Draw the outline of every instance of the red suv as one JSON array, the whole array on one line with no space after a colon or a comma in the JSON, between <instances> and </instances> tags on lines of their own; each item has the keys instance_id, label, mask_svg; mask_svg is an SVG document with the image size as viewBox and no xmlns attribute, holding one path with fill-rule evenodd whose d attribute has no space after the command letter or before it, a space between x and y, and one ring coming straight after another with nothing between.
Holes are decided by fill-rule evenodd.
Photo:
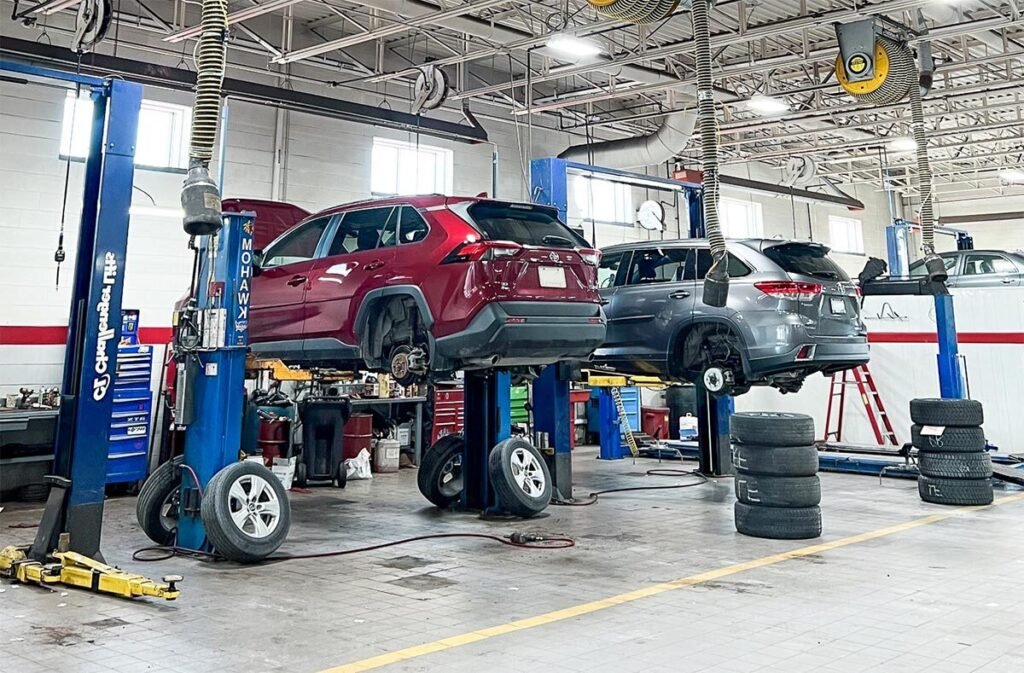
<instances>
[{"instance_id":1,"label":"red suv","mask_svg":"<svg viewBox=\"0 0 1024 673\"><path fill-rule=\"evenodd\" d=\"M411 383L428 372L499 366L513 368L588 358L605 337L605 320L595 282L600 253L560 221L554 208L484 199L432 195L364 201L328 209L305 219L258 253L259 264L253 284L250 330L251 349L259 355L298 364L390 372L401 384Z\"/></svg>"}]
</instances>

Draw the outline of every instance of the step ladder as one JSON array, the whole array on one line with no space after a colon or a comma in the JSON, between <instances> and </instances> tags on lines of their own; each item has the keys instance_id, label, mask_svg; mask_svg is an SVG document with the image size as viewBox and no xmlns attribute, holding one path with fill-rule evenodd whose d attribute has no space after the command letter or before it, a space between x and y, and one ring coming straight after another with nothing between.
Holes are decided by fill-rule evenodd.
<instances>
[{"instance_id":1,"label":"step ladder","mask_svg":"<svg viewBox=\"0 0 1024 673\"><path fill-rule=\"evenodd\" d=\"M622 399L619 388L612 386L611 391L619 421L620 427L623 431L625 436L627 445L630 450L632 456L635 458L639 456L639 449L633 432L630 426L627 414Z\"/></svg>"},{"instance_id":2,"label":"step ladder","mask_svg":"<svg viewBox=\"0 0 1024 673\"><path fill-rule=\"evenodd\" d=\"M872 375L867 365L863 364L852 369L832 374L827 406L825 442L833 441L837 443L841 443L844 421L844 411L847 388L855 384L878 445L887 444L898 447L899 445L894 429ZM836 421L833 430L833 417Z\"/></svg>"}]
</instances>

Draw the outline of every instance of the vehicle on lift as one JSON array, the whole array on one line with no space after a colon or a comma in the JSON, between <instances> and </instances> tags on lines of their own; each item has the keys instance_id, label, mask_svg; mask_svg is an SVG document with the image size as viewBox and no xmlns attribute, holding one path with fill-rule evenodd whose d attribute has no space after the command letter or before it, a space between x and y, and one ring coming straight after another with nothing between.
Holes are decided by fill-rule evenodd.
<instances>
[{"instance_id":1,"label":"vehicle on lift","mask_svg":"<svg viewBox=\"0 0 1024 673\"><path fill-rule=\"evenodd\" d=\"M710 393L738 395L748 391L752 385L768 385L787 393L798 391L807 375L817 372L829 374L868 362L869 352L866 328L861 319L858 287L828 255L829 248L814 242L752 239L728 241L730 289L727 307L713 308L700 301L703 278L713 262L708 243L700 238L623 244L603 249L598 280L608 322L607 340L595 354L595 362L629 373L654 375L673 380L702 382Z\"/></svg>"},{"instance_id":2,"label":"vehicle on lift","mask_svg":"<svg viewBox=\"0 0 1024 673\"><path fill-rule=\"evenodd\" d=\"M329 209L308 217L257 254L249 329L250 346L259 356L279 358L291 364L388 372L403 386L420 380L430 373L496 367L520 370L562 361L588 358L605 337L605 320L595 282L599 253L558 219L555 208L487 199L430 195L363 201Z\"/></svg>"},{"instance_id":3,"label":"vehicle on lift","mask_svg":"<svg viewBox=\"0 0 1024 673\"><path fill-rule=\"evenodd\" d=\"M1012 252L1000 250L979 250L972 249L946 252L939 255L943 261L948 275L946 286L951 288L1000 287L1017 287L1024 286L1024 253L1018 251ZM919 278L928 275L923 259L910 265L910 278Z\"/></svg>"}]
</instances>

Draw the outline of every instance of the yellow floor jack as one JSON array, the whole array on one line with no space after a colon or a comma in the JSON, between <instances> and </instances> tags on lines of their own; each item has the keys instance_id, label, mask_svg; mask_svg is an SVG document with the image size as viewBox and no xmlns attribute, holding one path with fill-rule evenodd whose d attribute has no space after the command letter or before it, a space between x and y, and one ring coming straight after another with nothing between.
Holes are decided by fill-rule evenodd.
<instances>
[{"instance_id":1,"label":"yellow floor jack","mask_svg":"<svg viewBox=\"0 0 1024 673\"><path fill-rule=\"evenodd\" d=\"M62 534L57 549L44 561L34 560L28 556L28 548L11 546L0 549L0 576L23 583L42 586L65 585L126 598L151 597L174 600L181 594L176 584L182 580L182 576L170 575L163 577L163 583L158 583L146 577L126 572L67 549L70 536Z\"/></svg>"}]
</instances>

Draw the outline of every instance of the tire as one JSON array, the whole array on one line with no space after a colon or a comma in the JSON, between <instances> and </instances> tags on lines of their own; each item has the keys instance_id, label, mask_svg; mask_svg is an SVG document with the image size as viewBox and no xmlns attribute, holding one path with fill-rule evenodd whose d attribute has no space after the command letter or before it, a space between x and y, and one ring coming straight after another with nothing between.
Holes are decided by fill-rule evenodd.
<instances>
[{"instance_id":1,"label":"tire","mask_svg":"<svg viewBox=\"0 0 1024 673\"><path fill-rule=\"evenodd\" d=\"M301 488L305 488L308 484L307 475L307 468L304 462L297 462L294 480L294 483Z\"/></svg>"},{"instance_id":2,"label":"tire","mask_svg":"<svg viewBox=\"0 0 1024 673\"><path fill-rule=\"evenodd\" d=\"M814 423L812 417L802 414L779 412L740 412L732 415L730 422L731 435L737 442L744 443L778 446L806 446L814 443Z\"/></svg>"},{"instance_id":3,"label":"tire","mask_svg":"<svg viewBox=\"0 0 1024 673\"><path fill-rule=\"evenodd\" d=\"M817 474L819 466L818 450L814 446L769 447L750 444L732 444L732 463L738 474L794 477L808 477Z\"/></svg>"},{"instance_id":4,"label":"tire","mask_svg":"<svg viewBox=\"0 0 1024 673\"><path fill-rule=\"evenodd\" d=\"M931 477L922 475L918 479L919 495L923 501L936 504L965 506L976 505L990 505L994 499L991 479L955 479Z\"/></svg>"},{"instance_id":5,"label":"tire","mask_svg":"<svg viewBox=\"0 0 1024 673\"><path fill-rule=\"evenodd\" d=\"M735 524L737 531L748 536L772 539L807 539L819 537L822 531L821 512L818 506L799 508L781 508L757 506L736 502L734 506Z\"/></svg>"},{"instance_id":6,"label":"tire","mask_svg":"<svg viewBox=\"0 0 1024 673\"><path fill-rule=\"evenodd\" d=\"M986 479L991 477L993 472L990 454L986 452L964 453L929 453L921 452L918 457L920 474L928 477L958 479Z\"/></svg>"},{"instance_id":7,"label":"tire","mask_svg":"<svg viewBox=\"0 0 1024 673\"><path fill-rule=\"evenodd\" d=\"M764 507L795 508L813 507L820 504L821 496L820 479L816 476L799 477L777 476L761 476L745 474L737 474L734 481L737 499L742 503Z\"/></svg>"},{"instance_id":8,"label":"tire","mask_svg":"<svg viewBox=\"0 0 1024 673\"><path fill-rule=\"evenodd\" d=\"M458 434L451 434L440 438L422 457L417 474L417 484L421 493L426 499L439 508L446 509L461 499L463 488L462 460L465 443L464 438Z\"/></svg>"},{"instance_id":9,"label":"tire","mask_svg":"<svg viewBox=\"0 0 1024 673\"><path fill-rule=\"evenodd\" d=\"M983 425L984 420L983 407L977 400L951 399L922 398L910 400L910 411L912 422L921 425L967 427Z\"/></svg>"},{"instance_id":10,"label":"tire","mask_svg":"<svg viewBox=\"0 0 1024 673\"><path fill-rule=\"evenodd\" d=\"M144 482L137 499L136 510L137 521L148 538L158 545L172 545L176 538L178 514L178 496L181 483L180 467L183 463L183 456L177 456L157 467Z\"/></svg>"},{"instance_id":11,"label":"tire","mask_svg":"<svg viewBox=\"0 0 1024 673\"><path fill-rule=\"evenodd\" d=\"M544 510L550 502L552 495L552 480L546 463L539 451L523 438L512 437L498 443L490 452L489 461L489 474L500 506L508 513L525 518L534 516Z\"/></svg>"},{"instance_id":12,"label":"tire","mask_svg":"<svg viewBox=\"0 0 1024 673\"><path fill-rule=\"evenodd\" d=\"M922 425L912 425L912 444L922 452L937 453L975 453L985 451L986 441L983 429L979 427L945 427L941 435L921 435Z\"/></svg>"},{"instance_id":13,"label":"tire","mask_svg":"<svg viewBox=\"0 0 1024 673\"><path fill-rule=\"evenodd\" d=\"M202 500L201 514L208 538L217 553L229 560L241 563L254 563L262 560L277 550L287 537L290 526L290 508L287 492L278 478L265 466L252 462L240 462L224 467L210 482ZM245 514L250 505L258 508Z\"/></svg>"}]
</instances>

